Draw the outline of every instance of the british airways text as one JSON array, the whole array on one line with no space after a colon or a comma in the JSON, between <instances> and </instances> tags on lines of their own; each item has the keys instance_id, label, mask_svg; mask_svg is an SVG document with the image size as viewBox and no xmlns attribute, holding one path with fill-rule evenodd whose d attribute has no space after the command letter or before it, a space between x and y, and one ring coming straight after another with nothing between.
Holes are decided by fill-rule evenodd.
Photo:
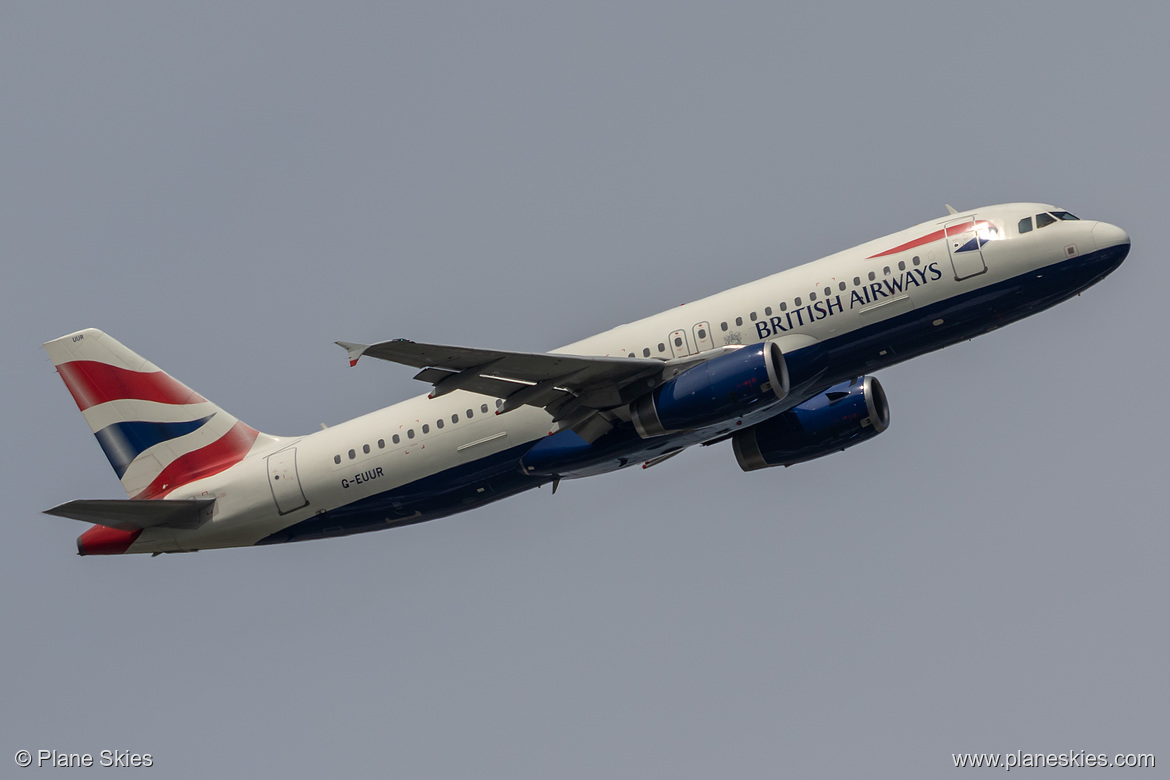
<instances>
[{"instance_id":1,"label":"british airways text","mask_svg":"<svg viewBox=\"0 0 1170 780\"><path fill-rule=\"evenodd\" d=\"M849 310L866 306L884 298L906 292L912 287L920 287L943 276L936 261L923 269L916 268L854 289L847 300ZM846 309L846 297L842 293L755 323L758 339L764 339L842 312Z\"/></svg>"}]
</instances>

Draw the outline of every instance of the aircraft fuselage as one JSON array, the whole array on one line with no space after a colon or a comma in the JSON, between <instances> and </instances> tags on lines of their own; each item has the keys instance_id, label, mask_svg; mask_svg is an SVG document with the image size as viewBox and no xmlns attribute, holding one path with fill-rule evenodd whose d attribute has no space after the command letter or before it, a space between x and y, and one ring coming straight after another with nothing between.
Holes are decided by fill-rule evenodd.
<instances>
[{"instance_id":1,"label":"aircraft fuselage","mask_svg":"<svg viewBox=\"0 0 1170 780\"><path fill-rule=\"evenodd\" d=\"M776 341L794 376L789 394L711 424L645 438L623 413L610 415L612 428L588 442L570 435L554 469L531 467L523 459L535 445L562 432L545 409L526 405L497 415L501 400L460 389L434 397L422 395L302 437L261 437L243 459L227 469L173 489L165 499L215 499L212 517L195 528L152 526L135 535L125 552L169 552L325 538L420 522L467 510L563 478L584 477L652 461L696 444L717 442L795 407L838 384L982 334L1052 306L1086 289L1119 266L1130 250L1124 231L1106 223L1077 219L1050 205L1015 203L952 214L613 329L552 351L556 354L661 360L666 365L697 355L726 355L731 349Z\"/></svg>"}]
</instances>

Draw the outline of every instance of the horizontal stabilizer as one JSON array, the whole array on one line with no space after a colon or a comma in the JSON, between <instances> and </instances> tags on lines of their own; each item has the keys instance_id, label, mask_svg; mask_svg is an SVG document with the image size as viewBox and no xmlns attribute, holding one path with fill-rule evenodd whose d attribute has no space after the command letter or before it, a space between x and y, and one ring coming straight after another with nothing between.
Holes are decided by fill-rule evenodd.
<instances>
[{"instance_id":1,"label":"horizontal stabilizer","mask_svg":"<svg viewBox=\"0 0 1170 780\"><path fill-rule=\"evenodd\" d=\"M121 530L130 531L157 526L189 529L198 527L210 519L215 499L159 500L114 499L110 500L75 500L44 511L47 514L79 520Z\"/></svg>"}]
</instances>

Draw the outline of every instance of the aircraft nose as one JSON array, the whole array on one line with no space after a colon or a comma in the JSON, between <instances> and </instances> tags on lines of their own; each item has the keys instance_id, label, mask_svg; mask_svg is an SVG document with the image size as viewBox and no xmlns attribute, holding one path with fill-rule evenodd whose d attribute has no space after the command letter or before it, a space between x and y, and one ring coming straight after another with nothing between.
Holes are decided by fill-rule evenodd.
<instances>
[{"instance_id":1,"label":"aircraft nose","mask_svg":"<svg viewBox=\"0 0 1170 780\"><path fill-rule=\"evenodd\" d=\"M1131 241L1128 234L1122 229L1114 225L1099 221L1092 229L1092 235L1098 250L1104 250L1125 245L1127 249Z\"/></svg>"}]
</instances>

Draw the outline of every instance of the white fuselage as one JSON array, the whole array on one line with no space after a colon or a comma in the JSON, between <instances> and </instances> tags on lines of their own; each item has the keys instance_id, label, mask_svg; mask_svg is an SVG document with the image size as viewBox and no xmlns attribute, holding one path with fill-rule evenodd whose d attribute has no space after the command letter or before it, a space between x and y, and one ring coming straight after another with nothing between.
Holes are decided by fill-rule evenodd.
<instances>
[{"instance_id":1,"label":"white fuselage","mask_svg":"<svg viewBox=\"0 0 1170 780\"><path fill-rule=\"evenodd\" d=\"M812 344L831 344L850 358L834 374L848 378L998 327L998 317L972 309L980 324L947 334L950 301L973 301L973 291L1015 289L1012 284L1043 283L1042 272L1098 253L1127 240L1120 228L1092 221L1061 221L1020 234L1018 223L1034 214L1058 211L1044 204L1009 204L949 215L566 345L554 352L578 355L674 359L719 348L776 339L786 354ZM495 399L461 390L434 398L422 395L305 436L271 440L228 470L177 489L168 499L216 497L214 518L198 529L146 528L130 552L163 552L255 544L304 522L385 493L418 485L421 494L445 474L466 482L468 507L476 505L476 465L517 451L555 432L552 418L541 408L523 407L497 416ZM974 248L956 254L969 235L947 236L943 226L973 218ZM1074 291L1036 287L1036 310L1051 305ZM273 483L271 454L288 450L284 484ZM426 518L417 508L413 514L387 515L387 526ZM903 325L885 346L881 324L896 321ZM914 312L940 312L924 324L906 317ZM700 431L681 441L684 446L712 433ZM1006 321L1031 313L1031 309L1012 309ZM479 494L493 489L487 482ZM417 505L404 499L406 509Z\"/></svg>"}]
</instances>

